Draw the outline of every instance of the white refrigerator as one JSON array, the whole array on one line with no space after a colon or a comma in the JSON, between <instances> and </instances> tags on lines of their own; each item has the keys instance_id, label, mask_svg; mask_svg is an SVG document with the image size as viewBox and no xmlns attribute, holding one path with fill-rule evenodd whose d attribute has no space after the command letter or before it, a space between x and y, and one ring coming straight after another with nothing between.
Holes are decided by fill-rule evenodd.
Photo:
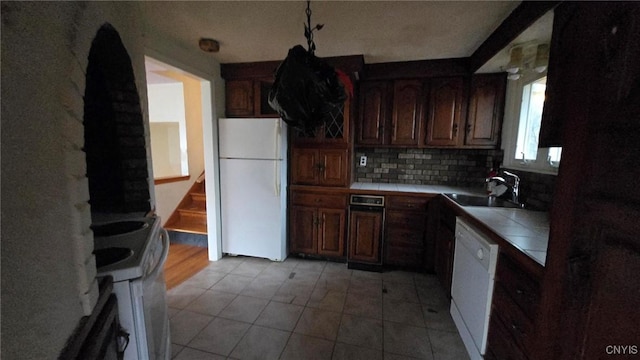
<instances>
[{"instance_id":1,"label":"white refrigerator","mask_svg":"<svg viewBox=\"0 0 640 360\"><path fill-rule=\"evenodd\" d=\"M218 121L219 131L219 156L220 168L222 252L232 255L241 255L271 259L275 261L283 261L286 257L286 126L282 120L277 118L223 118Z\"/></svg>"}]
</instances>

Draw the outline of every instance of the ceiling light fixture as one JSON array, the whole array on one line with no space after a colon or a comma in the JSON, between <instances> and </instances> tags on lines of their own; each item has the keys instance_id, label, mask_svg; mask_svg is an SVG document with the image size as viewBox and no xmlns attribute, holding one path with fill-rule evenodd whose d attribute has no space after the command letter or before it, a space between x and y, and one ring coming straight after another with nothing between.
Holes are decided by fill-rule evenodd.
<instances>
[{"instance_id":1,"label":"ceiling light fixture","mask_svg":"<svg viewBox=\"0 0 640 360\"><path fill-rule=\"evenodd\" d=\"M547 69L549 57L549 44L545 43L537 43L532 41L526 43L514 45L510 50L510 58L508 63L504 69L508 74L507 78L510 80L518 80L526 71L534 71L541 73Z\"/></svg>"},{"instance_id":2,"label":"ceiling light fixture","mask_svg":"<svg viewBox=\"0 0 640 360\"><path fill-rule=\"evenodd\" d=\"M220 47L219 42L213 39L207 38L201 38L199 41L199 45L200 49L206 52L213 53L214 53L218 52Z\"/></svg>"}]
</instances>

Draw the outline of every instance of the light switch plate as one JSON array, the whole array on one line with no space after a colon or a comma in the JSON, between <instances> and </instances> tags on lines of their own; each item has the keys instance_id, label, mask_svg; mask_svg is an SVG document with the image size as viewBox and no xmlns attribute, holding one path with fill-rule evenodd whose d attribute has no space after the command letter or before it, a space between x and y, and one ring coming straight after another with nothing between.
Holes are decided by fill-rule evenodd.
<instances>
[{"instance_id":1,"label":"light switch plate","mask_svg":"<svg viewBox=\"0 0 640 360\"><path fill-rule=\"evenodd\" d=\"M362 167L366 166L367 162L367 157L363 155L363 156L360 157L360 166Z\"/></svg>"}]
</instances>

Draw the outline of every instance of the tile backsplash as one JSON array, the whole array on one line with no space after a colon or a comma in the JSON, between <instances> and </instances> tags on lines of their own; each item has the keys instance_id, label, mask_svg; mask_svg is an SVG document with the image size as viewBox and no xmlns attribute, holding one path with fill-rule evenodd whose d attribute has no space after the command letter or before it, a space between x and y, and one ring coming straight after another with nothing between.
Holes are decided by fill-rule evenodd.
<instances>
[{"instance_id":1,"label":"tile backsplash","mask_svg":"<svg viewBox=\"0 0 640 360\"><path fill-rule=\"evenodd\" d=\"M355 181L360 182L435 185L442 185L483 188L489 170L503 161L503 150L455 149L416 149L394 148L355 148ZM530 205L533 209L546 210L550 208L556 176L507 169L521 177L520 199ZM363 167L359 166L359 160L362 155L367 156L367 165Z\"/></svg>"},{"instance_id":2,"label":"tile backsplash","mask_svg":"<svg viewBox=\"0 0 640 360\"><path fill-rule=\"evenodd\" d=\"M550 209L552 201L553 192L555 187L556 175L528 172L520 170L505 169L520 176L520 201L526 204L533 209L546 211Z\"/></svg>"},{"instance_id":3,"label":"tile backsplash","mask_svg":"<svg viewBox=\"0 0 640 360\"><path fill-rule=\"evenodd\" d=\"M413 184L482 187L489 170L494 162L502 160L503 154L501 150L435 149L374 148L355 148L356 161L355 176L357 182L396 183ZM361 155L367 156L367 166L363 167L358 166Z\"/></svg>"}]
</instances>

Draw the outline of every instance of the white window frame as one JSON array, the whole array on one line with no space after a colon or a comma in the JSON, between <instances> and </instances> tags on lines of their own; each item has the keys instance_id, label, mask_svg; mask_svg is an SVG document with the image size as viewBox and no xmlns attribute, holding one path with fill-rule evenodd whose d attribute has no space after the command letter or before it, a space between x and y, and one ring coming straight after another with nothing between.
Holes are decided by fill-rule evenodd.
<instances>
[{"instance_id":1,"label":"white window frame","mask_svg":"<svg viewBox=\"0 0 640 360\"><path fill-rule=\"evenodd\" d=\"M504 152L503 162L503 166L507 168L531 172L558 175L559 164L550 164L547 159L549 154L549 148L538 148L537 159L525 161L515 158L515 151L517 146L518 130L519 126L523 91L524 87L528 84L547 75L546 71L541 73L533 72L527 72L521 76L519 80L508 80L505 104L505 108L502 137L502 148Z\"/></svg>"}]
</instances>

